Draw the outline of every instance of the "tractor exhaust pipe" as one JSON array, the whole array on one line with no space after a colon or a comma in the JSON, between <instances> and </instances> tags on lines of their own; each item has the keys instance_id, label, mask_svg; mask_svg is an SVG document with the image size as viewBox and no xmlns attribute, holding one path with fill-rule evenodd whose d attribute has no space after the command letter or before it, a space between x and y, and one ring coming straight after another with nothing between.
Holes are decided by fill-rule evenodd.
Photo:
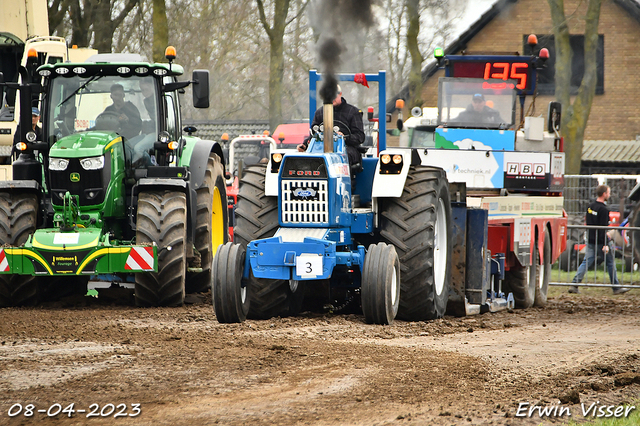
<instances>
[{"instance_id":1,"label":"tractor exhaust pipe","mask_svg":"<svg viewBox=\"0 0 640 426\"><path fill-rule=\"evenodd\" d=\"M333 152L333 103L324 103L323 106L324 145L324 152L329 153Z\"/></svg>"}]
</instances>

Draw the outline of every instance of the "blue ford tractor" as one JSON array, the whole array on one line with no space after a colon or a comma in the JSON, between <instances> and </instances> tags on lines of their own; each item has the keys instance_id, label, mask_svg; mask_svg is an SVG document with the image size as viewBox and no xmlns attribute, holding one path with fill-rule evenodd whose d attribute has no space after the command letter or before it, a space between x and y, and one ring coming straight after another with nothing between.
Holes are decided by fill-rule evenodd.
<instances>
[{"instance_id":1,"label":"blue ford tractor","mask_svg":"<svg viewBox=\"0 0 640 426\"><path fill-rule=\"evenodd\" d=\"M332 124L332 104L324 105L324 125L314 127L307 152L271 151L269 163L243 169L236 210L235 243L228 243L218 248L213 264L212 297L217 320L224 323L243 322L247 317L259 319L296 314L300 311L306 294L309 299L343 305L360 303L365 319L368 323L389 324L397 317L413 321L442 317L446 311L451 271L452 237L450 194L445 172L441 168L421 165L419 156L410 149L386 149L385 72L364 75L369 82L377 82L379 99L379 140L359 164L348 164L344 139ZM310 117L314 114L316 106L316 85L323 78L313 69L310 73ZM354 81L355 74L341 74L336 77L341 81Z\"/></svg>"}]
</instances>

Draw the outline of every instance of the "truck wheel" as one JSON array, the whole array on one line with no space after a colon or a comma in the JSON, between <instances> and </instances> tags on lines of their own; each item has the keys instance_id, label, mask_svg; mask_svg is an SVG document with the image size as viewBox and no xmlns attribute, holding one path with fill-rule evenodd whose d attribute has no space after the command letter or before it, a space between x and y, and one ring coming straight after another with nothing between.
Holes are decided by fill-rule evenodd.
<instances>
[{"instance_id":1,"label":"truck wheel","mask_svg":"<svg viewBox=\"0 0 640 426\"><path fill-rule=\"evenodd\" d=\"M361 304L366 323L388 325L392 323L398 312L400 297L400 266L398 256L394 247L383 243L370 245L364 260L361 291Z\"/></svg>"},{"instance_id":2,"label":"truck wheel","mask_svg":"<svg viewBox=\"0 0 640 426\"><path fill-rule=\"evenodd\" d=\"M398 314L398 318L410 321L434 319L443 316L447 305L451 275L451 263L452 251L451 234L452 230L449 186L444 170L436 167L411 166L401 197L382 199L380 226L380 233L382 240L394 246L399 257L401 269L401 289Z\"/></svg>"},{"instance_id":3,"label":"truck wheel","mask_svg":"<svg viewBox=\"0 0 640 426\"><path fill-rule=\"evenodd\" d=\"M518 264L518 265L505 272L505 276L503 290L506 293L513 293L516 308L524 309L529 308L534 304L537 282L537 269L536 265L532 265L524 267Z\"/></svg>"},{"instance_id":4,"label":"truck wheel","mask_svg":"<svg viewBox=\"0 0 640 426\"><path fill-rule=\"evenodd\" d=\"M37 195L33 194L11 194L2 192L0 196L0 246L22 246L36 229L38 205ZM9 274L0 276L0 307L11 306L36 305L40 300L41 295L36 276Z\"/></svg>"},{"instance_id":5,"label":"truck wheel","mask_svg":"<svg viewBox=\"0 0 640 426\"><path fill-rule=\"evenodd\" d=\"M259 164L246 167L243 171L243 176L240 184L235 213L234 241L246 247L251 241L270 237L274 235L279 226L277 197L265 196L265 183L266 165ZM254 319L266 319L276 316L286 316L291 314L291 308L295 308L296 302L288 281L284 280L259 279L250 274L249 283L250 306L248 317Z\"/></svg>"},{"instance_id":6,"label":"truck wheel","mask_svg":"<svg viewBox=\"0 0 640 426\"><path fill-rule=\"evenodd\" d=\"M228 242L228 210L226 194L226 188L222 164L218 155L211 153L208 160L207 167L203 184L197 191L197 205L195 239L194 244L201 257L201 264L202 272L187 274L186 292L205 292L210 288L211 271L213 258L218 247Z\"/></svg>"},{"instance_id":7,"label":"truck wheel","mask_svg":"<svg viewBox=\"0 0 640 426\"><path fill-rule=\"evenodd\" d=\"M547 296L551 270L551 238L549 230L545 228L544 238L543 265L537 265L537 284L535 289L534 306L543 307L547 305ZM534 251L534 259L539 259L539 254L536 243Z\"/></svg>"},{"instance_id":8,"label":"truck wheel","mask_svg":"<svg viewBox=\"0 0 640 426\"><path fill-rule=\"evenodd\" d=\"M158 248L158 272L136 273L135 297L137 306L179 306L183 304L185 295L186 255L186 233L187 207L185 194L181 192L159 191L139 193L138 199L136 244L156 244Z\"/></svg>"},{"instance_id":9,"label":"truck wheel","mask_svg":"<svg viewBox=\"0 0 640 426\"><path fill-rule=\"evenodd\" d=\"M250 303L247 288L242 281L245 259L245 247L238 244L226 243L217 250L212 268L212 294L213 304L217 320L221 323L236 323L243 322L246 318L249 308Z\"/></svg>"}]
</instances>

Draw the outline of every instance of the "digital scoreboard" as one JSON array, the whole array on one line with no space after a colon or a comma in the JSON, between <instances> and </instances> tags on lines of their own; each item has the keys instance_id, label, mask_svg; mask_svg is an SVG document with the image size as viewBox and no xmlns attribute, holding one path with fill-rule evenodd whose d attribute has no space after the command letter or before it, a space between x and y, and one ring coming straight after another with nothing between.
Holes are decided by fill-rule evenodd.
<instances>
[{"instance_id":1,"label":"digital scoreboard","mask_svg":"<svg viewBox=\"0 0 640 426\"><path fill-rule=\"evenodd\" d=\"M510 56L450 55L446 56L445 71L447 77L468 78L480 78L486 80L487 88L502 88L496 86L495 80L501 80L505 81L505 85L510 84L507 80L515 80L516 83L514 88L520 93L530 95L534 93L536 84L536 58L523 56ZM488 80L492 80L491 84Z\"/></svg>"}]
</instances>

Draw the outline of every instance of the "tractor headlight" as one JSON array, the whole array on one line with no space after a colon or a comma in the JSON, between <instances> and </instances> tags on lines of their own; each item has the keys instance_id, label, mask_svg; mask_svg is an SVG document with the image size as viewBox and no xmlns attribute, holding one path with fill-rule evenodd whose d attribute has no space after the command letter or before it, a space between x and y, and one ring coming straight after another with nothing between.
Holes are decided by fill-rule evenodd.
<instances>
[{"instance_id":1,"label":"tractor headlight","mask_svg":"<svg viewBox=\"0 0 640 426\"><path fill-rule=\"evenodd\" d=\"M158 139L161 143L165 143L165 144L170 142L171 137L169 133L165 131L163 131L158 135Z\"/></svg>"},{"instance_id":2,"label":"tractor headlight","mask_svg":"<svg viewBox=\"0 0 640 426\"><path fill-rule=\"evenodd\" d=\"M272 153L271 156L271 173L277 174L278 173L283 160L283 154L281 153Z\"/></svg>"},{"instance_id":3,"label":"tractor headlight","mask_svg":"<svg viewBox=\"0 0 640 426\"><path fill-rule=\"evenodd\" d=\"M60 158L56 158L50 157L49 160L49 169L55 171L62 171L66 170L69 163L69 160Z\"/></svg>"},{"instance_id":4,"label":"tractor headlight","mask_svg":"<svg viewBox=\"0 0 640 426\"><path fill-rule=\"evenodd\" d=\"M382 174L388 175L401 174L403 167L403 155L399 154L384 154L380 156L380 164L379 173Z\"/></svg>"},{"instance_id":5,"label":"tractor headlight","mask_svg":"<svg viewBox=\"0 0 640 426\"><path fill-rule=\"evenodd\" d=\"M81 159L80 162L81 165L84 170L95 170L102 169L104 166L104 156L101 156L97 157L92 157Z\"/></svg>"},{"instance_id":6,"label":"tractor headlight","mask_svg":"<svg viewBox=\"0 0 640 426\"><path fill-rule=\"evenodd\" d=\"M27 141L32 143L36 141L37 137L36 133L32 131L30 131L26 133L26 139Z\"/></svg>"}]
</instances>

